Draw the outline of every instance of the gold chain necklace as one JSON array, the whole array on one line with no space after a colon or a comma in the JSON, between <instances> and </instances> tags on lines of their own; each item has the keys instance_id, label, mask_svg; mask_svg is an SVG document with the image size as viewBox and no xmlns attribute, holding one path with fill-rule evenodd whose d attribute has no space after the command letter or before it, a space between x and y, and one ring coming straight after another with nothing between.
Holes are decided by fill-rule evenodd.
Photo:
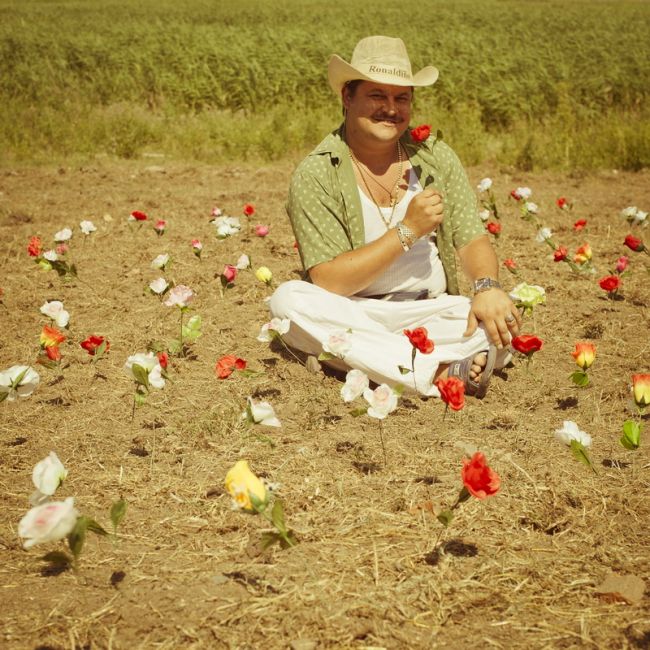
<instances>
[{"instance_id":1,"label":"gold chain necklace","mask_svg":"<svg viewBox=\"0 0 650 650\"><path fill-rule=\"evenodd\" d=\"M398 140L397 145L397 150L399 166L398 174L394 183L393 190L389 192L391 212L387 220L385 217L369 186L364 173L359 163L353 153L349 146L349 152L351 160L356 167L367 191L376 207L383 222L388 230L390 227L396 207L399 193L399 184L403 174L403 166L402 151L400 142ZM373 178L374 181L384 189L380 183Z\"/></svg>"}]
</instances>

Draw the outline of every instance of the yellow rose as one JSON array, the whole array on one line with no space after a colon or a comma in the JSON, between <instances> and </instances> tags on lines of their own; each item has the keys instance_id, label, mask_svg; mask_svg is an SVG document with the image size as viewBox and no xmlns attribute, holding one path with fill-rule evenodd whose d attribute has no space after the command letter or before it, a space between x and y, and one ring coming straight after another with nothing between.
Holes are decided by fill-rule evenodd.
<instances>
[{"instance_id":1,"label":"yellow rose","mask_svg":"<svg viewBox=\"0 0 650 650\"><path fill-rule=\"evenodd\" d=\"M650 404L650 374L636 374L632 376L634 400L638 407L644 408Z\"/></svg>"},{"instance_id":2,"label":"yellow rose","mask_svg":"<svg viewBox=\"0 0 650 650\"><path fill-rule=\"evenodd\" d=\"M271 283L272 277L272 273L268 267L262 266L255 271L255 275L258 280L267 284L267 285Z\"/></svg>"},{"instance_id":3,"label":"yellow rose","mask_svg":"<svg viewBox=\"0 0 650 650\"><path fill-rule=\"evenodd\" d=\"M263 483L249 468L247 461L240 459L228 472L225 479L225 488L232 497L237 507L248 512L258 512L264 510L267 504L268 498L267 491Z\"/></svg>"},{"instance_id":4,"label":"yellow rose","mask_svg":"<svg viewBox=\"0 0 650 650\"><path fill-rule=\"evenodd\" d=\"M584 370L590 367L594 361L596 350L595 345L588 343L576 343L574 352L571 353L575 360L577 365Z\"/></svg>"}]
</instances>

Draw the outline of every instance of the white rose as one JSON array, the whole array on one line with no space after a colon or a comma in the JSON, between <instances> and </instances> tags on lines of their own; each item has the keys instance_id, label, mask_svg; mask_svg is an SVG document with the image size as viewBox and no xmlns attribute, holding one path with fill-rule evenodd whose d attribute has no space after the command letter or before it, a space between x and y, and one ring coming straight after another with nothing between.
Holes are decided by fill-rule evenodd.
<instances>
[{"instance_id":1,"label":"white rose","mask_svg":"<svg viewBox=\"0 0 650 650\"><path fill-rule=\"evenodd\" d=\"M492 180L489 178L485 178L480 181L480 182L477 188L479 192L484 192L491 188L492 184Z\"/></svg>"},{"instance_id":2,"label":"white rose","mask_svg":"<svg viewBox=\"0 0 650 650\"><path fill-rule=\"evenodd\" d=\"M643 223L646 219L649 212L638 210L637 211L634 217L634 222L639 224Z\"/></svg>"},{"instance_id":3,"label":"white rose","mask_svg":"<svg viewBox=\"0 0 650 650\"><path fill-rule=\"evenodd\" d=\"M251 417L254 423L267 426L280 427L281 424L275 413L274 409L270 403L265 401L259 401L254 400L250 397L248 397L248 405ZM248 413L244 413L242 417L247 417Z\"/></svg>"},{"instance_id":4,"label":"white rose","mask_svg":"<svg viewBox=\"0 0 650 650\"><path fill-rule=\"evenodd\" d=\"M621 211L621 216L627 219L630 221L634 219L636 215L638 210L636 206L629 206Z\"/></svg>"},{"instance_id":5,"label":"white rose","mask_svg":"<svg viewBox=\"0 0 650 650\"><path fill-rule=\"evenodd\" d=\"M31 395L40 381L40 377L36 371L28 366L17 365L11 367L4 371L0 372L0 401L4 400L13 401L18 397L27 397Z\"/></svg>"},{"instance_id":6,"label":"white rose","mask_svg":"<svg viewBox=\"0 0 650 650\"><path fill-rule=\"evenodd\" d=\"M525 208L528 212L536 214L538 211L538 205L532 202L526 202L524 206Z\"/></svg>"},{"instance_id":7,"label":"white rose","mask_svg":"<svg viewBox=\"0 0 650 650\"><path fill-rule=\"evenodd\" d=\"M225 238L240 231L241 227L239 219L235 217L219 216L211 222L216 227L217 233L217 237L221 238Z\"/></svg>"},{"instance_id":8,"label":"white rose","mask_svg":"<svg viewBox=\"0 0 650 650\"><path fill-rule=\"evenodd\" d=\"M49 455L37 463L33 468L32 479L35 486L41 494L50 496L53 495L59 486L65 479L68 473L55 452L51 451Z\"/></svg>"},{"instance_id":9,"label":"white rose","mask_svg":"<svg viewBox=\"0 0 650 650\"><path fill-rule=\"evenodd\" d=\"M56 242L64 242L70 240L72 236L72 230L69 228L65 228L55 233L54 238Z\"/></svg>"},{"instance_id":10,"label":"white rose","mask_svg":"<svg viewBox=\"0 0 650 650\"><path fill-rule=\"evenodd\" d=\"M290 328L290 319L285 319L273 318L270 322L263 325L260 330L257 340L261 342L269 342L273 339L272 331L280 335L286 334Z\"/></svg>"},{"instance_id":11,"label":"white rose","mask_svg":"<svg viewBox=\"0 0 650 650\"><path fill-rule=\"evenodd\" d=\"M526 187L518 187L516 190L517 197L518 195L520 199L527 199L532 195L532 191L530 188Z\"/></svg>"},{"instance_id":12,"label":"white rose","mask_svg":"<svg viewBox=\"0 0 650 650\"><path fill-rule=\"evenodd\" d=\"M133 372L133 366L137 365L143 368L147 374L149 384L155 388L159 389L164 387L165 381L162 375L162 370L157 357L153 352L137 353L128 357L124 367L125 371L137 382L137 378Z\"/></svg>"},{"instance_id":13,"label":"white rose","mask_svg":"<svg viewBox=\"0 0 650 650\"><path fill-rule=\"evenodd\" d=\"M548 228L544 227L539 230L536 237L536 242L541 243L545 242L545 240L550 239L552 236L552 231Z\"/></svg>"},{"instance_id":14,"label":"white rose","mask_svg":"<svg viewBox=\"0 0 650 650\"><path fill-rule=\"evenodd\" d=\"M369 386L369 379L365 373L358 369L352 369L347 373L345 383L341 390L341 397L346 402L351 402L360 396Z\"/></svg>"},{"instance_id":15,"label":"white rose","mask_svg":"<svg viewBox=\"0 0 650 650\"><path fill-rule=\"evenodd\" d=\"M490 218L491 214L489 210L487 209L483 209L479 211L479 217L480 217L482 221L488 221Z\"/></svg>"},{"instance_id":16,"label":"white rose","mask_svg":"<svg viewBox=\"0 0 650 650\"><path fill-rule=\"evenodd\" d=\"M167 299L164 303L165 305L170 307L177 306L184 309L193 300L194 294L191 288L190 288L185 285L176 285L170 292Z\"/></svg>"},{"instance_id":17,"label":"white rose","mask_svg":"<svg viewBox=\"0 0 650 650\"><path fill-rule=\"evenodd\" d=\"M591 445L592 439L590 435L585 432L580 430L575 422L571 421L563 421L563 428L555 430L555 435L558 440L567 445L570 445L573 440L574 440L580 443L585 447L589 447Z\"/></svg>"},{"instance_id":18,"label":"white rose","mask_svg":"<svg viewBox=\"0 0 650 650\"><path fill-rule=\"evenodd\" d=\"M170 258L169 254L161 254L154 259L151 264L152 268L163 269L168 263Z\"/></svg>"},{"instance_id":19,"label":"white rose","mask_svg":"<svg viewBox=\"0 0 650 650\"><path fill-rule=\"evenodd\" d=\"M251 264L249 256L245 254L242 254L239 258L235 266L238 270L243 270L247 269L251 267Z\"/></svg>"},{"instance_id":20,"label":"white rose","mask_svg":"<svg viewBox=\"0 0 650 650\"><path fill-rule=\"evenodd\" d=\"M56 252L53 250L48 250L43 253L43 258L49 261L50 262L54 262L58 260L58 256Z\"/></svg>"},{"instance_id":21,"label":"white rose","mask_svg":"<svg viewBox=\"0 0 650 650\"><path fill-rule=\"evenodd\" d=\"M167 281L162 277L150 282L149 287L152 292L156 294L160 294L164 293L168 286Z\"/></svg>"},{"instance_id":22,"label":"white rose","mask_svg":"<svg viewBox=\"0 0 650 650\"><path fill-rule=\"evenodd\" d=\"M343 330L338 330L329 335L327 342L323 344L323 349L324 351L340 358L343 358L351 349L352 345L350 332Z\"/></svg>"},{"instance_id":23,"label":"white rose","mask_svg":"<svg viewBox=\"0 0 650 650\"><path fill-rule=\"evenodd\" d=\"M363 392L364 399L370 404L367 412L369 416L379 419L383 419L397 407L398 397L391 387L386 384L382 384L373 391L367 387Z\"/></svg>"},{"instance_id":24,"label":"white rose","mask_svg":"<svg viewBox=\"0 0 650 650\"><path fill-rule=\"evenodd\" d=\"M25 549L29 549L36 544L60 540L67 536L74 528L79 514L74 507L74 497L69 497L62 502L51 502L37 506L29 510L19 523L18 528L18 535L25 540L23 545Z\"/></svg>"},{"instance_id":25,"label":"white rose","mask_svg":"<svg viewBox=\"0 0 650 650\"><path fill-rule=\"evenodd\" d=\"M70 316L68 311L65 310L62 302L57 300L44 303L40 308L40 312L55 321L58 327L64 328L68 325Z\"/></svg>"},{"instance_id":26,"label":"white rose","mask_svg":"<svg viewBox=\"0 0 650 650\"><path fill-rule=\"evenodd\" d=\"M86 220L82 220L79 225L81 230L84 235L89 235L97 230L95 226L92 221Z\"/></svg>"}]
</instances>

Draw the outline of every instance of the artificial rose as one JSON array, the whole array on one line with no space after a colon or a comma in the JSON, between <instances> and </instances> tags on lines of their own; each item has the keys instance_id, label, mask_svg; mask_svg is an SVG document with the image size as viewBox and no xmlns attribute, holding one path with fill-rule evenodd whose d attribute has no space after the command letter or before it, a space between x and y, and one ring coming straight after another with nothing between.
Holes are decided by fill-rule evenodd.
<instances>
[{"instance_id":1,"label":"artificial rose","mask_svg":"<svg viewBox=\"0 0 650 650\"><path fill-rule=\"evenodd\" d=\"M592 250L589 244L585 243L577 249L574 258L574 262L581 265L591 260L592 258Z\"/></svg>"},{"instance_id":2,"label":"artificial rose","mask_svg":"<svg viewBox=\"0 0 650 650\"><path fill-rule=\"evenodd\" d=\"M346 375L346 380L341 389L341 397L346 402L350 402L362 395L365 390L369 388L369 378L364 372L358 369L351 369Z\"/></svg>"},{"instance_id":3,"label":"artificial rose","mask_svg":"<svg viewBox=\"0 0 650 650\"><path fill-rule=\"evenodd\" d=\"M270 342L274 336L271 332L281 336L289 331L290 327L290 319L281 319L276 317L262 326L256 340L263 342Z\"/></svg>"},{"instance_id":4,"label":"artificial rose","mask_svg":"<svg viewBox=\"0 0 650 650\"><path fill-rule=\"evenodd\" d=\"M536 240L538 243L542 243L551 238L552 236L552 232L550 228L544 227L539 230L536 236Z\"/></svg>"},{"instance_id":5,"label":"artificial rose","mask_svg":"<svg viewBox=\"0 0 650 650\"><path fill-rule=\"evenodd\" d=\"M518 187L510 193L511 197L518 201L523 199L525 200L529 198L532 194L532 190L527 187Z\"/></svg>"},{"instance_id":6,"label":"artificial rose","mask_svg":"<svg viewBox=\"0 0 650 650\"><path fill-rule=\"evenodd\" d=\"M484 222L488 221L491 215L491 211L487 209L483 209L479 211L479 216L483 222Z\"/></svg>"},{"instance_id":7,"label":"artificial rose","mask_svg":"<svg viewBox=\"0 0 650 650\"><path fill-rule=\"evenodd\" d=\"M251 267L251 264L249 256L243 253L238 259L236 265L235 264L236 269L241 270L245 270Z\"/></svg>"},{"instance_id":8,"label":"artificial rose","mask_svg":"<svg viewBox=\"0 0 650 650\"><path fill-rule=\"evenodd\" d=\"M194 239L192 240L191 241L191 245L195 255L200 256L200 254L203 248L203 245L199 239Z\"/></svg>"},{"instance_id":9,"label":"artificial rose","mask_svg":"<svg viewBox=\"0 0 650 650\"><path fill-rule=\"evenodd\" d=\"M562 428L555 431L556 438L563 443L569 446L573 440L586 447L590 447L592 441L591 436L585 432L580 430L577 424L572 421L564 421Z\"/></svg>"},{"instance_id":10,"label":"artificial rose","mask_svg":"<svg viewBox=\"0 0 650 650\"><path fill-rule=\"evenodd\" d=\"M57 346L49 346L44 348L47 358L52 361L60 361L61 355L60 348Z\"/></svg>"},{"instance_id":11,"label":"artificial rose","mask_svg":"<svg viewBox=\"0 0 650 650\"><path fill-rule=\"evenodd\" d=\"M529 285L526 283L520 283L511 290L510 297L517 303L531 310L535 305L545 303L546 299L544 288L538 285Z\"/></svg>"},{"instance_id":12,"label":"artificial rose","mask_svg":"<svg viewBox=\"0 0 650 650\"><path fill-rule=\"evenodd\" d=\"M461 477L464 485L470 494L479 499L484 499L495 494L499 491L501 480L497 473L489 467L484 454L480 452L476 452L470 459L464 458L461 473Z\"/></svg>"},{"instance_id":13,"label":"artificial rose","mask_svg":"<svg viewBox=\"0 0 650 650\"><path fill-rule=\"evenodd\" d=\"M168 352L164 351L160 351L162 352L158 352L156 356L159 364L163 370L166 370L168 366L169 362L169 356Z\"/></svg>"},{"instance_id":14,"label":"artificial rose","mask_svg":"<svg viewBox=\"0 0 650 650\"><path fill-rule=\"evenodd\" d=\"M147 215L143 212L135 210L135 211L131 212L131 213L128 219L130 221L144 221L148 219Z\"/></svg>"},{"instance_id":15,"label":"artificial rose","mask_svg":"<svg viewBox=\"0 0 650 650\"><path fill-rule=\"evenodd\" d=\"M227 473L225 479L225 488L232 498L236 507L247 512L258 512L263 511L268 502L268 494L263 481L252 472L249 467L247 461L241 459Z\"/></svg>"},{"instance_id":16,"label":"artificial rose","mask_svg":"<svg viewBox=\"0 0 650 650\"><path fill-rule=\"evenodd\" d=\"M627 268L629 262L629 258L625 256L620 256L622 257L619 257L616 263L616 271L619 273L623 273Z\"/></svg>"},{"instance_id":17,"label":"artificial rose","mask_svg":"<svg viewBox=\"0 0 650 650\"><path fill-rule=\"evenodd\" d=\"M55 242L64 242L70 240L72 236L72 230L66 227L54 234L54 238Z\"/></svg>"},{"instance_id":18,"label":"artificial rose","mask_svg":"<svg viewBox=\"0 0 650 650\"><path fill-rule=\"evenodd\" d=\"M55 452L51 451L48 456L40 461L34 466L32 474L32 480L39 493L43 495L52 496L67 476L68 472L63 465Z\"/></svg>"},{"instance_id":19,"label":"artificial rose","mask_svg":"<svg viewBox=\"0 0 650 650\"><path fill-rule=\"evenodd\" d=\"M241 228L241 225L239 219L235 217L222 216L218 216L211 222L216 228L216 234L219 239L223 239L239 232Z\"/></svg>"},{"instance_id":20,"label":"artificial rose","mask_svg":"<svg viewBox=\"0 0 650 650\"><path fill-rule=\"evenodd\" d=\"M267 426L280 427L281 424L275 413L274 409L270 403L265 401L257 401L248 396L248 410L242 415L245 417L250 417L253 423Z\"/></svg>"},{"instance_id":21,"label":"artificial rose","mask_svg":"<svg viewBox=\"0 0 650 650\"><path fill-rule=\"evenodd\" d=\"M621 284L621 279L617 276L611 275L602 278L599 280L599 284L602 289L610 294L617 292Z\"/></svg>"},{"instance_id":22,"label":"artificial rose","mask_svg":"<svg viewBox=\"0 0 650 650\"><path fill-rule=\"evenodd\" d=\"M543 345L543 341L536 336L527 334L522 334L512 339L511 344L514 349L522 354L529 356L542 349Z\"/></svg>"},{"instance_id":23,"label":"artificial rose","mask_svg":"<svg viewBox=\"0 0 650 650\"><path fill-rule=\"evenodd\" d=\"M54 262L58 260L58 256L55 250L48 250L43 253L42 256L44 259L50 262Z\"/></svg>"},{"instance_id":24,"label":"artificial rose","mask_svg":"<svg viewBox=\"0 0 650 650\"><path fill-rule=\"evenodd\" d=\"M232 283L235 281L238 271L236 267L230 264L226 264L223 269L222 276L227 283Z\"/></svg>"},{"instance_id":25,"label":"artificial rose","mask_svg":"<svg viewBox=\"0 0 650 650\"><path fill-rule=\"evenodd\" d=\"M557 206L561 209L568 209L570 208L570 204L566 198L564 197L559 197L556 201Z\"/></svg>"},{"instance_id":26,"label":"artificial rose","mask_svg":"<svg viewBox=\"0 0 650 650\"><path fill-rule=\"evenodd\" d=\"M538 212L538 207L536 203L530 202L525 202L524 207L527 212L535 214Z\"/></svg>"},{"instance_id":27,"label":"artificial rose","mask_svg":"<svg viewBox=\"0 0 650 650\"><path fill-rule=\"evenodd\" d=\"M632 375L632 379L634 400L637 406L641 408L644 408L650 404L650 374L644 373L646 374L636 374Z\"/></svg>"},{"instance_id":28,"label":"artificial rose","mask_svg":"<svg viewBox=\"0 0 650 650\"><path fill-rule=\"evenodd\" d=\"M246 203L243 207L243 212L245 216L249 217L255 214L255 207L254 205L250 203Z\"/></svg>"},{"instance_id":29,"label":"artificial rose","mask_svg":"<svg viewBox=\"0 0 650 650\"><path fill-rule=\"evenodd\" d=\"M160 254L152 261L151 266L153 268L164 270L166 266L169 262L170 258L169 254Z\"/></svg>"},{"instance_id":30,"label":"artificial rose","mask_svg":"<svg viewBox=\"0 0 650 650\"><path fill-rule=\"evenodd\" d=\"M517 267L516 263L513 259L509 258L503 261L503 265L509 270L511 271L515 271Z\"/></svg>"},{"instance_id":31,"label":"artificial rose","mask_svg":"<svg viewBox=\"0 0 650 650\"><path fill-rule=\"evenodd\" d=\"M177 285L170 290L168 297L164 304L169 307L177 306L185 310L193 300L194 296L193 290L185 285Z\"/></svg>"},{"instance_id":32,"label":"artificial rose","mask_svg":"<svg viewBox=\"0 0 650 650\"><path fill-rule=\"evenodd\" d=\"M322 345L324 351L337 357L342 358L349 352L352 346L351 335L349 331L340 329L329 335L328 341Z\"/></svg>"},{"instance_id":33,"label":"artificial rose","mask_svg":"<svg viewBox=\"0 0 650 650\"><path fill-rule=\"evenodd\" d=\"M363 392L364 399L370 404L366 414L372 417L379 419L383 419L397 407L398 399L397 395L389 385L385 384L381 384L374 391L367 387Z\"/></svg>"},{"instance_id":34,"label":"artificial rose","mask_svg":"<svg viewBox=\"0 0 650 650\"><path fill-rule=\"evenodd\" d=\"M60 345L66 338L66 336L55 328L48 326L43 326L40 336L40 343L43 348L53 347Z\"/></svg>"},{"instance_id":35,"label":"artificial rose","mask_svg":"<svg viewBox=\"0 0 650 650\"><path fill-rule=\"evenodd\" d=\"M140 366L147 374L147 378L149 385L161 390L165 384L165 380L162 376L162 368L156 355L151 351L146 353L137 353L128 357L124 367L125 370L134 380L139 382L138 378L133 372L133 365Z\"/></svg>"},{"instance_id":36,"label":"artificial rose","mask_svg":"<svg viewBox=\"0 0 650 650\"><path fill-rule=\"evenodd\" d=\"M60 540L70 534L74 528L79 514L74 507L74 500L71 496L61 502L50 502L32 508L20 521L18 527L18 535L25 540L23 547L27 550L36 544Z\"/></svg>"},{"instance_id":37,"label":"artificial rose","mask_svg":"<svg viewBox=\"0 0 650 650\"><path fill-rule=\"evenodd\" d=\"M633 223L640 224L644 224L648 215L647 211L638 210L637 208L636 214L634 216Z\"/></svg>"},{"instance_id":38,"label":"artificial rose","mask_svg":"<svg viewBox=\"0 0 650 650\"><path fill-rule=\"evenodd\" d=\"M488 232L496 236L497 236L501 233L502 228L501 224L496 222L488 222L486 225Z\"/></svg>"},{"instance_id":39,"label":"artificial rose","mask_svg":"<svg viewBox=\"0 0 650 650\"><path fill-rule=\"evenodd\" d=\"M162 235L166 229L167 223L166 221L161 219L156 222L154 226L154 229L158 235Z\"/></svg>"},{"instance_id":40,"label":"artificial rose","mask_svg":"<svg viewBox=\"0 0 650 650\"><path fill-rule=\"evenodd\" d=\"M227 378L236 370L244 370L246 367L246 361L233 355L225 355L216 362L215 369L215 373L219 379L223 379Z\"/></svg>"},{"instance_id":41,"label":"artificial rose","mask_svg":"<svg viewBox=\"0 0 650 650\"><path fill-rule=\"evenodd\" d=\"M254 230L256 235L260 237L264 237L268 234L270 230L268 226L263 224L259 224L255 226Z\"/></svg>"},{"instance_id":42,"label":"artificial rose","mask_svg":"<svg viewBox=\"0 0 650 650\"><path fill-rule=\"evenodd\" d=\"M272 273L268 267L262 266L255 271L255 275L258 280L267 284L269 286L273 278Z\"/></svg>"},{"instance_id":43,"label":"artificial rose","mask_svg":"<svg viewBox=\"0 0 650 650\"><path fill-rule=\"evenodd\" d=\"M554 261L557 262L563 261L567 258L568 254L568 250L565 246L560 246L554 251L553 255Z\"/></svg>"},{"instance_id":44,"label":"artificial rose","mask_svg":"<svg viewBox=\"0 0 650 650\"><path fill-rule=\"evenodd\" d=\"M582 342L575 343L575 349L571 354L574 358L578 366L583 370L588 369L593 363L595 358L596 348L594 344Z\"/></svg>"},{"instance_id":45,"label":"artificial rose","mask_svg":"<svg viewBox=\"0 0 650 650\"><path fill-rule=\"evenodd\" d=\"M413 330L403 330L403 332L407 337L411 343L411 345L423 354L428 354L434 351L434 342L428 338L428 333L426 328L422 327L418 327Z\"/></svg>"},{"instance_id":46,"label":"artificial rose","mask_svg":"<svg viewBox=\"0 0 650 650\"><path fill-rule=\"evenodd\" d=\"M13 401L18 397L27 397L31 395L39 383L40 378L37 372L29 366L15 365L0 373L0 402L4 400Z\"/></svg>"},{"instance_id":47,"label":"artificial rose","mask_svg":"<svg viewBox=\"0 0 650 650\"><path fill-rule=\"evenodd\" d=\"M55 250L57 254L61 255L65 255L68 251L69 250L68 246L64 243L61 243L56 246Z\"/></svg>"},{"instance_id":48,"label":"artificial rose","mask_svg":"<svg viewBox=\"0 0 650 650\"><path fill-rule=\"evenodd\" d=\"M480 193L484 192L488 190L492 187L492 181L490 178L486 177L487 178L482 179L478 185L477 188Z\"/></svg>"},{"instance_id":49,"label":"artificial rose","mask_svg":"<svg viewBox=\"0 0 650 650\"><path fill-rule=\"evenodd\" d=\"M165 278L161 277L149 283L149 289L154 293L160 295L164 293L167 289L169 285Z\"/></svg>"},{"instance_id":50,"label":"artificial rose","mask_svg":"<svg viewBox=\"0 0 650 650\"><path fill-rule=\"evenodd\" d=\"M97 230L97 229L93 222L88 220L82 220L79 225L81 230L84 235L89 235Z\"/></svg>"},{"instance_id":51,"label":"artificial rose","mask_svg":"<svg viewBox=\"0 0 650 650\"><path fill-rule=\"evenodd\" d=\"M587 224L587 220L583 219L580 219L575 222L573 226L574 231L579 231L583 229Z\"/></svg>"},{"instance_id":52,"label":"artificial rose","mask_svg":"<svg viewBox=\"0 0 650 650\"><path fill-rule=\"evenodd\" d=\"M28 253L31 257L40 257L42 252L42 244L41 239L37 236L32 236L29 241L27 249Z\"/></svg>"},{"instance_id":53,"label":"artificial rose","mask_svg":"<svg viewBox=\"0 0 650 650\"><path fill-rule=\"evenodd\" d=\"M219 207L216 206L212 208L211 215L216 218L222 216L223 212L222 211Z\"/></svg>"},{"instance_id":54,"label":"artificial rose","mask_svg":"<svg viewBox=\"0 0 650 650\"><path fill-rule=\"evenodd\" d=\"M55 321L58 327L62 327L64 328L68 325L70 316L68 312L65 310L62 302L57 300L46 302L40 307L40 312Z\"/></svg>"},{"instance_id":55,"label":"artificial rose","mask_svg":"<svg viewBox=\"0 0 650 650\"><path fill-rule=\"evenodd\" d=\"M444 379L439 379L435 382L435 386L439 389L441 399L453 410L458 411L463 408L465 401L465 386L463 381L457 377L449 377Z\"/></svg>"},{"instance_id":56,"label":"artificial rose","mask_svg":"<svg viewBox=\"0 0 650 650\"><path fill-rule=\"evenodd\" d=\"M99 347L103 344L105 344L104 352L108 352L110 348L110 344L108 340L101 336L95 335L89 335L85 340L80 343L80 345L83 349L87 351L90 356L95 356Z\"/></svg>"},{"instance_id":57,"label":"artificial rose","mask_svg":"<svg viewBox=\"0 0 650 650\"><path fill-rule=\"evenodd\" d=\"M420 143L428 139L430 135L431 129L430 125L426 124L423 124L411 129L410 134L413 141L417 143Z\"/></svg>"},{"instance_id":58,"label":"artificial rose","mask_svg":"<svg viewBox=\"0 0 650 650\"><path fill-rule=\"evenodd\" d=\"M625 238L624 245L631 249L632 251L637 252L642 252L646 249L641 239L633 236L634 235L628 234Z\"/></svg>"}]
</instances>

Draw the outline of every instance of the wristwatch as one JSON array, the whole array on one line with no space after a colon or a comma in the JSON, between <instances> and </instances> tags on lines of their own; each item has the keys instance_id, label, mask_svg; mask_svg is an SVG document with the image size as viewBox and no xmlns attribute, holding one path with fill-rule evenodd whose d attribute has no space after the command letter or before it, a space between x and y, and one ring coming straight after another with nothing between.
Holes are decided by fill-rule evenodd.
<instances>
[{"instance_id":1,"label":"wristwatch","mask_svg":"<svg viewBox=\"0 0 650 650\"><path fill-rule=\"evenodd\" d=\"M405 251L408 251L413 245L418 238L417 237L414 231L413 231L401 221L395 225L400 243Z\"/></svg>"},{"instance_id":2,"label":"wristwatch","mask_svg":"<svg viewBox=\"0 0 650 650\"><path fill-rule=\"evenodd\" d=\"M473 286L474 293L479 293L487 290L493 288L501 288L501 284L496 280L492 278L488 277L484 277L478 279L474 281Z\"/></svg>"}]
</instances>

